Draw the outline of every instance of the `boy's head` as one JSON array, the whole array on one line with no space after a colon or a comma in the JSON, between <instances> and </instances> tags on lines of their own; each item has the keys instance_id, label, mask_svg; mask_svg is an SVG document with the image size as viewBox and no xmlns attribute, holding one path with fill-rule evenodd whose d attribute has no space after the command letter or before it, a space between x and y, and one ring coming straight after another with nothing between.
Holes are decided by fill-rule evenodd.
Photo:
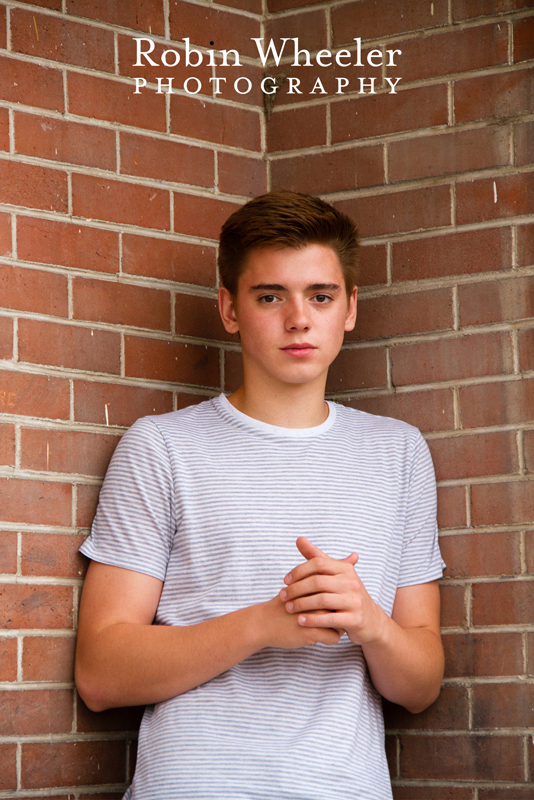
<instances>
[{"instance_id":1,"label":"boy's head","mask_svg":"<svg viewBox=\"0 0 534 800\"><path fill-rule=\"evenodd\" d=\"M231 215L221 229L218 265L221 281L232 297L236 297L239 279L246 266L247 257L253 249L265 247L299 249L311 244L321 244L332 248L337 256L343 273L346 291L348 297L356 284L358 268L358 237L356 227L350 218L319 198L314 196L284 190L265 194L251 200Z\"/></svg>"}]
</instances>

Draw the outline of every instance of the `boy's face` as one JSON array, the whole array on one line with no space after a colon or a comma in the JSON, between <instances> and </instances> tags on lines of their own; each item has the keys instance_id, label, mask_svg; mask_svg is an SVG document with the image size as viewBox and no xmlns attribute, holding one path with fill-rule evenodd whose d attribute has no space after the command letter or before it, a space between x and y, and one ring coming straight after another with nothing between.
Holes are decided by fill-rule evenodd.
<instances>
[{"instance_id":1,"label":"boy's face","mask_svg":"<svg viewBox=\"0 0 534 800\"><path fill-rule=\"evenodd\" d=\"M343 341L344 332L353 329L356 317L356 287L347 298L343 274L337 255L329 246L313 244L299 249L290 248L276 249L267 247L254 250L249 254L246 267L239 279L237 297L232 299L226 289L220 289L219 300L222 319L227 331L240 334L246 378L253 374L256 379L267 379L271 383L298 384L316 382L324 388L328 368L338 353Z\"/></svg>"}]
</instances>

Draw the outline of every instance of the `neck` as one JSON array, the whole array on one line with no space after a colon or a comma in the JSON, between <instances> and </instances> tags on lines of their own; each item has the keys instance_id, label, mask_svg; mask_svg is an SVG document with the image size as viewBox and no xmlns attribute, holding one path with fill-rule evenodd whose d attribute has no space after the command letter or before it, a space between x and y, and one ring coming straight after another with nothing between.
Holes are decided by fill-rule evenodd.
<instances>
[{"instance_id":1,"label":"neck","mask_svg":"<svg viewBox=\"0 0 534 800\"><path fill-rule=\"evenodd\" d=\"M319 385L311 384L302 385L284 384L280 386L259 387L256 389L244 376L245 380L241 387L228 398L235 408L245 414L260 421L280 427L291 428L304 428L315 427L323 423L328 416L328 408L324 399L325 380L320 381Z\"/></svg>"}]
</instances>

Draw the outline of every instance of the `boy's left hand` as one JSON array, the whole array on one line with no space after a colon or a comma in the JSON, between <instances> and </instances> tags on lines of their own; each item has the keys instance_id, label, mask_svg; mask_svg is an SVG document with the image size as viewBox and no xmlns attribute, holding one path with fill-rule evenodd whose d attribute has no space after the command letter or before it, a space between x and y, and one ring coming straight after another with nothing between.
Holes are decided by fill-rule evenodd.
<instances>
[{"instance_id":1,"label":"boy's left hand","mask_svg":"<svg viewBox=\"0 0 534 800\"><path fill-rule=\"evenodd\" d=\"M371 598L355 570L359 555L353 553L345 559L338 560L331 558L314 545L305 537L299 537L296 543L300 553L308 560L292 570L284 579L286 587L281 590L279 595L288 613L298 614L298 623L304 626L308 625L344 629L353 643L361 645L379 640L387 622L386 614ZM325 612L318 616L308 617L307 612Z\"/></svg>"}]
</instances>

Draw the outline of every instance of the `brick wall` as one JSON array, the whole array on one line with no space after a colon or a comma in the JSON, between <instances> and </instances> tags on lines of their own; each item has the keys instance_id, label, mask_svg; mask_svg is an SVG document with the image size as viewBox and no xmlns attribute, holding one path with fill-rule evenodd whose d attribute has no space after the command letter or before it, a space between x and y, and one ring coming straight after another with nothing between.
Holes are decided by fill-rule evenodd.
<instances>
[{"instance_id":1,"label":"brick wall","mask_svg":"<svg viewBox=\"0 0 534 800\"><path fill-rule=\"evenodd\" d=\"M90 524L101 479L118 437L137 416L170 410L238 385L240 369L236 342L228 339L216 315L215 254L219 223L248 197L281 186L321 194L356 217L364 241L359 326L331 370L330 395L366 410L397 416L422 427L433 451L439 482L441 539L448 569L443 588L443 621L449 658L445 689L435 706L417 718L388 707L389 750L397 800L527 800L533 793L534 564L534 456L533 219L534 114L531 67L534 56L534 5L527 0L367 0L314 3L304 0L222 0L218 2L45 0L0 2L0 487L3 511L0 532L2 618L0 640L0 797L119 798L131 772L138 710L90 713L72 691L72 662L76 609L85 564L75 552ZM289 93L286 79L267 122L258 85L263 73L249 39L264 34L299 38L301 47L355 50L354 36L363 37L362 50L400 49L395 66L351 68L351 87L337 96L335 78L347 76L343 68L293 67L284 61L270 73L300 78L302 95ZM201 65L202 90L194 97L181 88L189 69L136 68L132 36L152 35L158 60L166 47L183 51L183 36L205 49L237 48L254 89L244 96L232 89L235 67ZM173 74L177 94L134 93L133 77L155 79ZM359 78L375 77L376 95L357 95ZM228 77L222 94L214 97L208 78ZM318 75L328 94L309 94ZM384 79L402 77L394 96Z\"/></svg>"}]
</instances>

